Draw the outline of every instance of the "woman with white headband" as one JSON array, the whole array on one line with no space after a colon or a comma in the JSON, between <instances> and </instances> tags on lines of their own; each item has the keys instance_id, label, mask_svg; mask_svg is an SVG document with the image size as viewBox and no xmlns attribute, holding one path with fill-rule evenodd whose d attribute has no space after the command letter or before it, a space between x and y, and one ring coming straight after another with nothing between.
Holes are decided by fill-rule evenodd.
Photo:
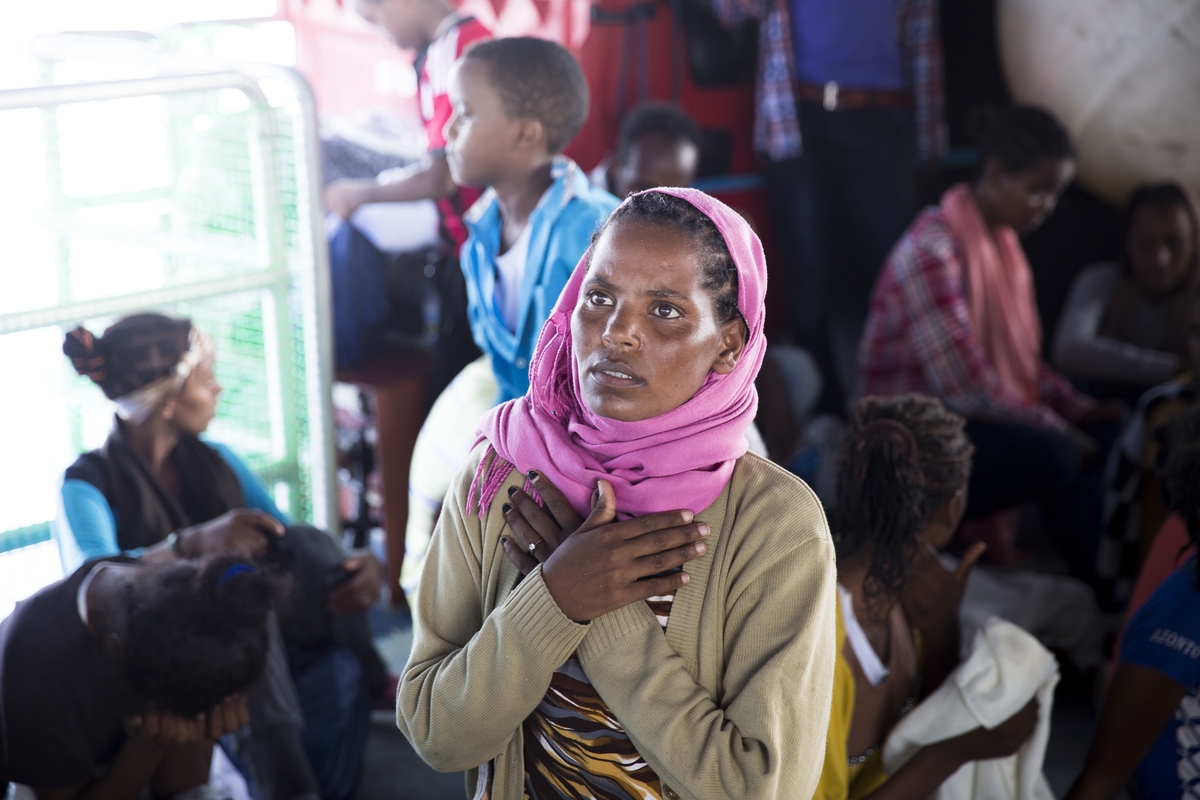
<instances>
[{"instance_id":1,"label":"woman with white headband","mask_svg":"<svg viewBox=\"0 0 1200 800\"><path fill-rule=\"evenodd\" d=\"M90 559L124 554L154 561L227 553L279 565L290 573L294 587L278 611L284 640L305 650L302 658L289 646L292 675L284 677L275 702L263 699L264 721L256 738L255 696L251 694L251 744L248 756L266 800L314 797L335 798L352 796L369 718L370 700L386 691L387 672L373 647L364 613L380 596L380 567L367 550L347 554L327 534L305 526L291 526L262 483L228 447L200 439L214 416L221 387L215 378L212 340L188 320L147 313L124 317L98 337L80 326L66 335L63 350L79 374L88 376L114 402L114 425L103 447L82 455L65 473L54 534L68 574ZM314 669L357 671L352 684L361 687L354 697L320 709L322 717L300 734L305 719L315 722L307 707L304 677ZM294 715L278 711L289 706Z\"/></svg>"}]
</instances>

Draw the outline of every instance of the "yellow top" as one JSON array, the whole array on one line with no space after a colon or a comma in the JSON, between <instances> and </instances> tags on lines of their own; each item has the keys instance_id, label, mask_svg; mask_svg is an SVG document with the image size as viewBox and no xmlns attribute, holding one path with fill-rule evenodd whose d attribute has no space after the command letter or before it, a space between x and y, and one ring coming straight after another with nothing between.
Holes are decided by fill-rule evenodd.
<instances>
[{"instance_id":1,"label":"yellow top","mask_svg":"<svg viewBox=\"0 0 1200 800\"><path fill-rule=\"evenodd\" d=\"M881 748L877 748L863 764L852 767L848 763L847 743L853 715L856 687L852 669L844 654L846 635L841 607L838 603L836 619L836 653L832 705L822 772L813 800L858 800L868 795L888 780L882 766Z\"/></svg>"}]
</instances>

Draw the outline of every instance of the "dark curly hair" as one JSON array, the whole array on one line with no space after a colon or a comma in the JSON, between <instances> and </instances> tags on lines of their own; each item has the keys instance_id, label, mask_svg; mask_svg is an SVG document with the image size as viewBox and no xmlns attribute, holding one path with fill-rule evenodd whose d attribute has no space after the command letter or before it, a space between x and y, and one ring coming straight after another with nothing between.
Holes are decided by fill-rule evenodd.
<instances>
[{"instance_id":1,"label":"dark curly hair","mask_svg":"<svg viewBox=\"0 0 1200 800\"><path fill-rule=\"evenodd\" d=\"M634 145L644 136L651 134L659 134L671 142L689 142L699 149L701 145L701 135L699 127L689 114L678 105L666 103L650 102L638 106L631 111L622 122L618 138L617 154L620 159L627 159Z\"/></svg>"},{"instance_id":2,"label":"dark curly hair","mask_svg":"<svg viewBox=\"0 0 1200 800\"><path fill-rule=\"evenodd\" d=\"M64 355L68 356L77 372L90 378L101 388L110 400L122 397L168 374L188 349L192 322L155 313L141 313L122 318L105 330L101 337L96 337L81 325L66 335L62 348Z\"/></svg>"},{"instance_id":3,"label":"dark curly hair","mask_svg":"<svg viewBox=\"0 0 1200 800\"><path fill-rule=\"evenodd\" d=\"M541 122L545 130L547 149L556 155L578 134L587 118L590 100L588 85L581 66L568 50L554 42L534 37L510 37L479 41L468 48L463 57L486 64L491 85L498 93L508 115L515 119L535 119Z\"/></svg>"},{"instance_id":4,"label":"dark curly hair","mask_svg":"<svg viewBox=\"0 0 1200 800\"><path fill-rule=\"evenodd\" d=\"M1183 518L1192 546L1200 546L1200 406L1189 410L1156 434L1161 443L1156 459L1156 472L1165 508ZM1197 559L1196 572L1200 579L1200 559Z\"/></svg>"},{"instance_id":5,"label":"dark curly hair","mask_svg":"<svg viewBox=\"0 0 1200 800\"><path fill-rule=\"evenodd\" d=\"M911 394L892 397L866 397L857 404L839 453L833 533L838 561L850 558L869 546L871 558L863 591L870 598L893 597L903 588L906 570L916 547L915 537L931 515L944 506L956 492L967 487L974 449L964 431L965 420L931 397Z\"/></svg>"},{"instance_id":6,"label":"dark curly hair","mask_svg":"<svg viewBox=\"0 0 1200 800\"><path fill-rule=\"evenodd\" d=\"M717 322L723 324L741 317L738 305L738 279L737 270L724 238L711 219L689 202L676 196L653 190L631 196L611 214L605 223L592 237L592 252L596 243L607 230L625 221L635 221L658 225L683 232L691 239L696 248L704 275L702 286L712 295Z\"/></svg>"},{"instance_id":7,"label":"dark curly hair","mask_svg":"<svg viewBox=\"0 0 1200 800\"><path fill-rule=\"evenodd\" d=\"M1011 175L1033 169L1042 159L1075 159L1076 152L1069 134L1056 118L1042 109L1031 106L1014 106L988 112L978 121L982 131L978 143L981 167L990 161L998 161L1004 173Z\"/></svg>"},{"instance_id":8,"label":"dark curly hair","mask_svg":"<svg viewBox=\"0 0 1200 800\"><path fill-rule=\"evenodd\" d=\"M121 658L123 678L138 696L156 707L189 717L208 710L233 693L246 689L263 671L268 647L267 618L274 592L268 578L233 555L223 555L200 561L182 560L148 570L128 589L124 599L126 616Z\"/></svg>"}]
</instances>

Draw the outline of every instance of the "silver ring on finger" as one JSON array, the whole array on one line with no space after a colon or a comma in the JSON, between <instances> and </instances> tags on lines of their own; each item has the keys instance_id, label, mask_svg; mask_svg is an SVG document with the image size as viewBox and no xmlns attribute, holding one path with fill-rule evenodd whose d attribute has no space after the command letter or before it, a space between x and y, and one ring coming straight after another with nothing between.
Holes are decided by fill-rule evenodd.
<instances>
[{"instance_id":1,"label":"silver ring on finger","mask_svg":"<svg viewBox=\"0 0 1200 800\"><path fill-rule=\"evenodd\" d=\"M540 539L536 541L531 543L527 546L527 550L530 556L535 556L535 549L540 545L544 543L543 540Z\"/></svg>"}]
</instances>

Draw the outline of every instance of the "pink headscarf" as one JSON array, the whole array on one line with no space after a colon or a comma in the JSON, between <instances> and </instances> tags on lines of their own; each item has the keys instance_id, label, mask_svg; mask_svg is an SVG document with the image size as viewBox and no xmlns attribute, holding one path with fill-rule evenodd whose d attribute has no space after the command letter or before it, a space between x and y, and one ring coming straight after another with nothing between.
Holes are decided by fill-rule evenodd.
<instances>
[{"instance_id":1,"label":"pink headscarf","mask_svg":"<svg viewBox=\"0 0 1200 800\"><path fill-rule=\"evenodd\" d=\"M562 491L577 512L586 517L599 478L612 483L620 518L682 508L698 513L715 501L731 477L735 461L747 451L745 434L757 411L757 394L754 383L765 353L764 323L767 270L761 243L746 221L734 210L700 191L685 188L651 189L686 200L709 218L723 236L738 273L738 306L750 331L743 355L729 374L710 373L698 392L684 404L658 417L632 423L596 416L583 400L571 332L571 320L587 270L590 251L580 261L543 328L530 365L530 388L527 395L494 408L481 422L480 435L499 458L484 456L467 499L468 513L477 500L481 518L514 466L523 473L536 469Z\"/></svg>"},{"instance_id":2,"label":"pink headscarf","mask_svg":"<svg viewBox=\"0 0 1200 800\"><path fill-rule=\"evenodd\" d=\"M1038 376L1041 360L1041 325L1035 302L1032 274L1016 233L1010 226L1002 225L989 229L967 184L957 184L944 193L940 206L954 240L965 257L965 279L969 316L991 364L1007 389L1030 402L1039 400Z\"/></svg>"}]
</instances>

